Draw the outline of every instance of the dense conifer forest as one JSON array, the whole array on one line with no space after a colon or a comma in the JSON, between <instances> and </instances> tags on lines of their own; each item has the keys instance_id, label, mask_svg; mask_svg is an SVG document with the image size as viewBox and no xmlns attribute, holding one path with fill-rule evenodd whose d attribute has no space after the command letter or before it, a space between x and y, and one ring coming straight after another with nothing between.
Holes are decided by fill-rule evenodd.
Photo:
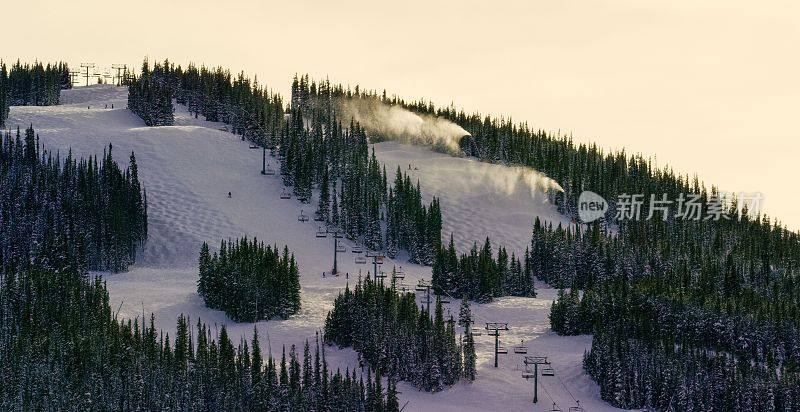
<instances>
[{"instance_id":1,"label":"dense conifer forest","mask_svg":"<svg viewBox=\"0 0 800 412\"><path fill-rule=\"evenodd\" d=\"M298 269L294 256L290 254L286 246L281 253L276 246L267 246L255 239L243 238L227 242L222 240L218 253L210 254L207 243L203 243L200 253L198 291L208 307L223 310L232 319L239 322L252 322L275 317L286 318L300 310L300 289Z\"/></svg>"},{"instance_id":2,"label":"dense conifer forest","mask_svg":"<svg viewBox=\"0 0 800 412\"><path fill-rule=\"evenodd\" d=\"M615 294L624 297L612 303L605 303L617 297L596 296L603 302L592 316L598 318L605 316L604 320L595 322L592 348L585 358L585 370L600 384L601 396L614 405L627 408L654 408L664 410L798 410L800 398L800 376L797 371L798 336L796 323L783 319L756 318L744 315L730 315L646 296L637 292L621 290Z\"/></svg>"},{"instance_id":3,"label":"dense conifer forest","mask_svg":"<svg viewBox=\"0 0 800 412\"><path fill-rule=\"evenodd\" d=\"M388 376L409 382L422 390L436 392L456 383L462 376L474 380L474 345L462 346L456 334L454 318L445 319L441 302L437 299L434 313L430 314L426 309L417 306L414 294L398 292L394 286L385 286L367 278L358 282L352 291L348 288L336 298L334 305L325 322L325 341L340 347L351 347L357 351L365 363ZM464 315L470 317L467 303Z\"/></svg>"},{"instance_id":4,"label":"dense conifer forest","mask_svg":"<svg viewBox=\"0 0 800 412\"><path fill-rule=\"evenodd\" d=\"M504 247L499 247L496 259L493 254L491 242L488 237L480 249L476 243L468 253L458 255L456 251L451 237L449 246L439 248L432 271L432 285L438 294L446 294L456 297L468 297L479 302L489 302L493 297L508 296L536 296L531 269L534 265L530 261L530 257L526 255L524 262L517 258L513 251L510 256Z\"/></svg>"},{"instance_id":5,"label":"dense conifer forest","mask_svg":"<svg viewBox=\"0 0 800 412\"><path fill-rule=\"evenodd\" d=\"M58 105L60 98L60 90L72 88L68 64L61 62L45 65L39 62L32 64L23 64L18 61L11 66L10 71L5 64L0 60L0 127L5 126L5 122L8 117L10 106L25 106L30 105L39 106Z\"/></svg>"},{"instance_id":6,"label":"dense conifer forest","mask_svg":"<svg viewBox=\"0 0 800 412\"><path fill-rule=\"evenodd\" d=\"M184 71L180 66L175 67L167 61L163 66L167 68L177 103L184 105L196 116L202 115L209 121L217 121L230 125L232 132L242 136L242 140L248 140L264 147L273 147L282 131L284 120L284 104L281 96L270 91L259 84L257 80L251 80L242 73L234 76L228 71L221 68L211 69L189 65Z\"/></svg>"},{"instance_id":7,"label":"dense conifer forest","mask_svg":"<svg viewBox=\"0 0 800 412\"><path fill-rule=\"evenodd\" d=\"M26 129L23 137L18 129L15 135L5 133L0 151L0 259L7 270L24 269L30 262L45 262L65 253L69 256L81 256L83 268L95 270L123 271L134 261L137 251L147 237L147 204L146 193L140 186L135 156L131 152L129 169L122 171L114 160L110 144L102 158L76 159L69 153L63 158L40 147L33 127ZM51 248L59 244L58 254Z\"/></svg>"},{"instance_id":8,"label":"dense conifer forest","mask_svg":"<svg viewBox=\"0 0 800 412\"><path fill-rule=\"evenodd\" d=\"M148 60L144 60L139 78L134 75L126 81L129 90L128 99L128 109L140 117L147 126L171 126L174 122L174 111L172 103L173 93L173 88L170 83L169 68L156 62L151 70Z\"/></svg>"},{"instance_id":9,"label":"dense conifer forest","mask_svg":"<svg viewBox=\"0 0 800 412\"><path fill-rule=\"evenodd\" d=\"M620 225L618 235L610 235L595 225L585 232L560 228L553 232L535 230L533 249L543 250L546 256L560 256L555 260L541 259L533 272L557 285L572 286L572 291L562 295L552 308L551 321L554 331L564 334L594 333L592 349L586 356L586 370L600 383L602 397L617 406L631 408L679 409L688 404L703 404L726 410L750 409L754 405L773 405L777 409L797 409L798 367L800 348L800 287L797 282L800 247L797 234L770 223L766 217L752 218L746 216L740 221L680 221L630 222ZM698 389L709 385L715 389L706 393Z\"/></svg>"},{"instance_id":10,"label":"dense conifer forest","mask_svg":"<svg viewBox=\"0 0 800 412\"><path fill-rule=\"evenodd\" d=\"M145 107L150 106L157 118L163 113L168 118L166 107L168 102L167 95L178 103L187 107L188 111L197 118L201 115L208 121L221 122L230 126L230 131L241 136L243 140L247 140L265 147L274 147L277 143L286 123L284 119L285 111L282 97L259 85L257 80L251 80L242 73L234 76L229 71L219 67L211 69L190 64L184 69L180 65L176 66L168 60L155 64L151 70L146 59L142 67L140 78L135 81L137 87L129 89L137 95L137 100L144 101Z\"/></svg>"}]
</instances>

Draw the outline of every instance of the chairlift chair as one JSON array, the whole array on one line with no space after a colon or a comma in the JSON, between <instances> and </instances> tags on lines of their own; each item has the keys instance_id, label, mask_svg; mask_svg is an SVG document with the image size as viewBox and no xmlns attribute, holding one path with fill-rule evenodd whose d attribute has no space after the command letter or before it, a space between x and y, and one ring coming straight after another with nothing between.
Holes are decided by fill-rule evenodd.
<instances>
[{"instance_id":1,"label":"chairlift chair","mask_svg":"<svg viewBox=\"0 0 800 412\"><path fill-rule=\"evenodd\" d=\"M368 250L365 255L367 256L365 257L375 257L379 256L379 252L374 251L370 250Z\"/></svg>"},{"instance_id":2,"label":"chairlift chair","mask_svg":"<svg viewBox=\"0 0 800 412\"><path fill-rule=\"evenodd\" d=\"M497 353L500 354L507 354L508 352L507 348L503 347L504 346L499 346L497 350Z\"/></svg>"},{"instance_id":3,"label":"chairlift chair","mask_svg":"<svg viewBox=\"0 0 800 412\"><path fill-rule=\"evenodd\" d=\"M361 246L357 245L352 248L351 247L351 252L354 253L363 253L363 249Z\"/></svg>"},{"instance_id":4,"label":"chairlift chair","mask_svg":"<svg viewBox=\"0 0 800 412\"><path fill-rule=\"evenodd\" d=\"M290 199L291 197L291 195L289 191L285 188L283 188L281 193L280 196L281 199Z\"/></svg>"},{"instance_id":5,"label":"chairlift chair","mask_svg":"<svg viewBox=\"0 0 800 412\"><path fill-rule=\"evenodd\" d=\"M559 408L555 402L554 402L551 410L549 411L552 412L562 412L562 409L560 407Z\"/></svg>"},{"instance_id":6,"label":"chairlift chair","mask_svg":"<svg viewBox=\"0 0 800 412\"><path fill-rule=\"evenodd\" d=\"M366 264L366 258L363 256L356 256L355 259L355 264Z\"/></svg>"},{"instance_id":7,"label":"chairlift chair","mask_svg":"<svg viewBox=\"0 0 800 412\"><path fill-rule=\"evenodd\" d=\"M267 166L265 169L265 175L275 175L276 173L275 169L270 166Z\"/></svg>"},{"instance_id":8,"label":"chairlift chair","mask_svg":"<svg viewBox=\"0 0 800 412\"><path fill-rule=\"evenodd\" d=\"M576 400L577 406L575 406L569 407L568 411L571 412L585 412L584 408L580 405L580 401L578 400Z\"/></svg>"},{"instance_id":9,"label":"chairlift chair","mask_svg":"<svg viewBox=\"0 0 800 412\"><path fill-rule=\"evenodd\" d=\"M522 377L526 379L530 379L535 378L535 374L533 372L529 372L525 371L527 372L522 372Z\"/></svg>"},{"instance_id":10,"label":"chairlift chair","mask_svg":"<svg viewBox=\"0 0 800 412\"><path fill-rule=\"evenodd\" d=\"M546 366L542 368L542 373L541 371L542 376L554 376L554 371L552 367Z\"/></svg>"},{"instance_id":11,"label":"chairlift chair","mask_svg":"<svg viewBox=\"0 0 800 412\"><path fill-rule=\"evenodd\" d=\"M259 146L251 144L249 146L250 149L258 149L259 147Z\"/></svg>"},{"instance_id":12,"label":"chairlift chair","mask_svg":"<svg viewBox=\"0 0 800 412\"><path fill-rule=\"evenodd\" d=\"M514 347L514 353L517 354L527 354L527 349L524 345L524 341L521 341L520 345Z\"/></svg>"},{"instance_id":13,"label":"chairlift chair","mask_svg":"<svg viewBox=\"0 0 800 412\"><path fill-rule=\"evenodd\" d=\"M325 221L325 217L321 215L317 214L315 214L314 219L314 221L318 222L322 222Z\"/></svg>"},{"instance_id":14,"label":"chairlift chair","mask_svg":"<svg viewBox=\"0 0 800 412\"><path fill-rule=\"evenodd\" d=\"M338 245L336 248L336 252L346 252L346 247L342 245Z\"/></svg>"},{"instance_id":15,"label":"chairlift chair","mask_svg":"<svg viewBox=\"0 0 800 412\"><path fill-rule=\"evenodd\" d=\"M320 227L319 227L316 233L316 237L319 238L326 238L327 236L327 232L324 228Z\"/></svg>"},{"instance_id":16,"label":"chairlift chair","mask_svg":"<svg viewBox=\"0 0 800 412\"><path fill-rule=\"evenodd\" d=\"M383 256L375 256L375 263L379 265L382 265L384 263L383 258Z\"/></svg>"},{"instance_id":17,"label":"chairlift chair","mask_svg":"<svg viewBox=\"0 0 800 412\"><path fill-rule=\"evenodd\" d=\"M478 331L474 331L474 330L470 332L472 336L482 336L482 332Z\"/></svg>"},{"instance_id":18,"label":"chairlift chair","mask_svg":"<svg viewBox=\"0 0 800 412\"><path fill-rule=\"evenodd\" d=\"M298 217L298 221L302 222L306 222L309 220L309 216L307 215L301 210L301 212L299 216Z\"/></svg>"}]
</instances>

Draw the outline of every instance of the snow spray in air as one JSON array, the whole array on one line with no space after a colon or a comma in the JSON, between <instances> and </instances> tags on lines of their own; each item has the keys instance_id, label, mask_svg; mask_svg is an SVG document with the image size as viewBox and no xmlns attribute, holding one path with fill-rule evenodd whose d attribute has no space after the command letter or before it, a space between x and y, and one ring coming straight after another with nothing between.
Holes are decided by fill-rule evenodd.
<instances>
[{"instance_id":1,"label":"snow spray in air","mask_svg":"<svg viewBox=\"0 0 800 412\"><path fill-rule=\"evenodd\" d=\"M387 104L377 99L357 98L339 98L336 105L344 120L351 118L356 121L369 133L378 140L388 140L406 144L431 147L437 151L460 157L464 156L459 144L461 138L471 135L466 130L454 123L442 118L413 112L396 105ZM540 197L545 201L547 192L563 192L561 186L554 180L531 168L518 166L501 166L476 161L476 167L465 169L471 184L492 187L498 195L510 196L518 192L528 192L533 199Z\"/></svg>"},{"instance_id":2,"label":"snow spray in air","mask_svg":"<svg viewBox=\"0 0 800 412\"><path fill-rule=\"evenodd\" d=\"M554 180L542 173L528 167L518 166L503 166L481 162L483 167L471 168L472 180L479 184L487 184L493 186L499 195L511 196L515 193L523 193L528 192L531 198L535 199L541 198L543 202L547 200L546 194L550 192L564 192L563 188Z\"/></svg>"},{"instance_id":3,"label":"snow spray in air","mask_svg":"<svg viewBox=\"0 0 800 412\"><path fill-rule=\"evenodd\" d=\"M359 123L367 132L372 134L380 140L390 140L408 144L429 146L438 151L457 156L464 155L459 146L460 139L471 134L459 126L445 119L427 115L414 113L399 106L386 104L376 99L354 98L343 98L338 100L337 107L343 119L351 118Z\"/></svg>"}]
</instances>

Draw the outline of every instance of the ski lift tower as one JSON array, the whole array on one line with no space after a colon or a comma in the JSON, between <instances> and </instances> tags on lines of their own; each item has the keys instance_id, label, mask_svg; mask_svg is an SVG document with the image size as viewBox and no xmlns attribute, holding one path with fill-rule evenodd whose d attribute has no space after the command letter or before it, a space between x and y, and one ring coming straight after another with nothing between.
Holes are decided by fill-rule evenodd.
<instances>
[{"instance_id":1,"label":"ski lift tower","mask_svg":"<svg viewBox=\"0 0 800 412\"><path fill-rule=\"evenodd\" d=\"M507 354L507 351L501 351L499 344L499 338L501 331L509 331L508 323L498 322L487 322L485 328L487 332L487 335L495 337L494 360L494 367L497 368L498 366L498 354Z\"/></svg>"},{"instance_id":2,"label":"ski lift tower","mask_svg":"<svg viewBox=\"0 0 800 412\"><path fill-rule=\"evenodd\" d=\"M266 175L266 146L264 145L262 145L262 169L261 173L262 175Z\"/></svg>"},{"instance_id":3,"label":"ski lift tower","mask_svg":"<svg viewBox=\"0 0 800 412\"><path fill-rule=\"evenodd\" d=\"M427 306L427 311L430 316L430 307L431 299L430 294L432 287L432 285L424 280L425 279L420 279L417 286L415 288L416 291L422 291L426 292L426 298L424 302Z\"/></svg>"},{"instance_id":4,"label":"ski lift tower","mask_svg":"<svg viewBox=\"0 0 800 412\"><path fill-rule=\"evenodd\" d=\"M125 72L127 72L127 65L125 64L112 64L112 69L113 69L117 71L116 77L115 75L116 81L116 86L121 86L122 82L123 74Z\"/></svg>"},{"instance_id":5,"label":"ski lift tower","mask_svg":"<svg viewBox=\"0 0 800 412\"><path fill-rule=\"evenodd\" d=\"M367 251L365 254L366 257L372 258L374 280L377 284L378 278L378 268L377 270L378 265L382 265L384 260L385 256L382 252L376 251Z\"/></svg>"},{"instance_id":6,"label":"ski lift tower","mask_svg":"<svg viewBox=\"0 0 800 412\"><path fill-rule=\"evenodd\" d=\"M339 251L339 247L338 243L340 238L342 238L342 232L339 228L335 228L335 229L328 232L333 236L334 240L334 259L333 264L332 275L338 276L338 261L337 256Z\"/></svg>"},{"instance_id":7,"label":"ski lift tower","mask_svg":"<svg viewBox=\"0 0 800 412\"><path fill-rule=\"evenodd\" d=\"M392 275L392 281L395 282L398 280L401 282L405 277L405 275L403 271L402 266L400 266L399 269L395 268L393 268Z\"/></svg>"},{"instance_id":8,"label":"ski lift tower","mask_svg":"<svg viewBox=\"0 0 800 412\"><path fill-rule=\"evenodd\" d=\"M74 70L73 70L69 72L70 78L70 85L73 86L75 85L77 79L80 74L80 71Z\"/></svg>"},{"instance_id":9,"label":"ski lift tower","mask_svg":"<svg viewBox=\"0 0 800 412\"><path fill-rule=\"evenodd\" d=\"M383 283L383 278L384 280L387 276L385 272L382 272L375 274L376 283L379 278L382 285Z\"/></svg>"},{"instance_id":10,"label":"ski lift tower","mask_svg":"<svg viewBox=\"0 0 800 412\"><path fill-rule=\"evenodd\" d=\"M524 361L525 367L525 371L521 376L527 380L533 378L534 380L534 394L533 403L538 403L538 365L549 365L550 363L547 359L547 357L539 356L525 356ZM530 365L533 365L534 371L530 373Z\"/></svg>"},{"instance_id":11,"label":"ski lift tower","mask_svg":"<svg viewBox=\"0 0 800 412\"><path fill-rule=\"evenodd\" d=\"M85 74L86 86L89 86L89 79L90 75L89 73L89 69L95 67L95 63L82 63L81 62L80 67L85 69Z\"/></svg>"}]
</instances>

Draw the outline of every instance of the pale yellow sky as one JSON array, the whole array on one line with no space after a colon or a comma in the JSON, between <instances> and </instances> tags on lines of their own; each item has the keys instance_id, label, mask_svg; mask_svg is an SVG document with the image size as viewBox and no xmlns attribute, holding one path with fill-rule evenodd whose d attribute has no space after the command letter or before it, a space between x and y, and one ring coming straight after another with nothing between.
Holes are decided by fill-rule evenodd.
<instances>
[{"instance_id":1,"label":"pale yellow sky","mask_svg":"<svg viewBox=\"0 0 800 412\"><path fill-rule=\"evenodd\" d=\"M218 65L258 75L259 80L285 95L294 72L307 72L316 77L328 76L334 81L387 90L408 98L426 97L441 105L452 102L469 110L508 115L546 129L572 132L576 139L657 156L659 164L669 163L682 172L696 172L706 181L731 191L763 191L766 211L794 229L800 228L800 191L796 182L800 143L796 123L800 93L800 23L800 3L789 1L553 1L284 1L226 0L103 2L80 0L32 0L2 5L3 40L0 55L3 59L89 61L105 67L117 62L139 65L143 57Z\"/></svg>"}]
</instances>

